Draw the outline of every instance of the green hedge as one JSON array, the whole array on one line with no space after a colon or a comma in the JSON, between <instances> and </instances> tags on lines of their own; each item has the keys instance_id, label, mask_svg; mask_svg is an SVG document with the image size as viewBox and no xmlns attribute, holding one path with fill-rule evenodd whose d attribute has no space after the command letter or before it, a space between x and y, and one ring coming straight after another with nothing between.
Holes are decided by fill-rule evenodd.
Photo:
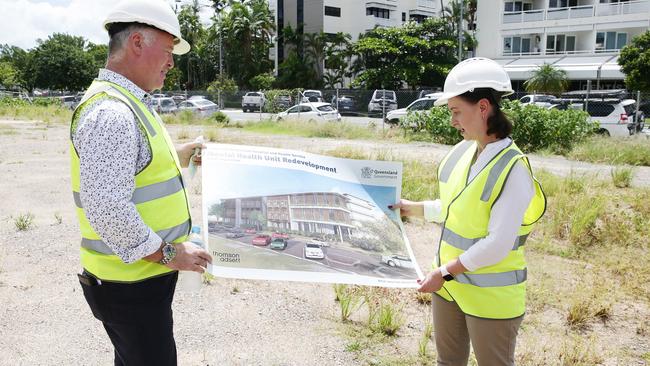
<instances>
[{"instance_id":1,"label":"green hedge","mask_svg":"<svg viewBox=\"0 0 650 366\"><path fill-rule=\"evenodd\" d=\"M565 153L592 134L598 123L589 121L587 112L575 110L569 110L563 111L555 109L548 109L532 105L523 105L517 101L505 100L502 107L513 123L513 129L512 138L523 151L530 152L542 149L548 149L556 153ZM451 114L446 107L434 107L430 111L410 113L406 118L401 121L401 127L419 132L426 132L433 142L452 145L459 142L462 138L458 131L450 125Z\"/></svg>"}]
</instances>

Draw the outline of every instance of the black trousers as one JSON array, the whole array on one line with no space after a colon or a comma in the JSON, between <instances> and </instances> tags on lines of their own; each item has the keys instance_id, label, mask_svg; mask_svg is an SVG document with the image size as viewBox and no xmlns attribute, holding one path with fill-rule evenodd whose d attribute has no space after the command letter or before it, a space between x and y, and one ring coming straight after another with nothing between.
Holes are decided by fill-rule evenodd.
<instances>
[{"instance_id":1,"label":"black trousers","mask_svg":"<svg viewBox=\"0 0 650 366\"><path fill-rule=\"evenodd\" d=\"M97 282L92 275L84 271L80 277L80 281L85 298L96 318L101 321L115 349L115 366L166 365L173 366L177 365L177 357L175 341L173 335L173 322L171 305L178 276L178 272L135 283Z\"/></svg>"}]
</instances>

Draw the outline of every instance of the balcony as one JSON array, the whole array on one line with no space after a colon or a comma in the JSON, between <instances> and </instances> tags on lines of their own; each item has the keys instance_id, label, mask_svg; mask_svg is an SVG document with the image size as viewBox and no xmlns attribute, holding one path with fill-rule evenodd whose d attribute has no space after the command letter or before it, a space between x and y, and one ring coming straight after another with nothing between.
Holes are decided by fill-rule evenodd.
<instances>
[{"instance_id":1,"label":"balcony","mask_svg":"<svg viewBox=\"0 0 650 366\"><path fill-rule=\"evenodd\" d=\"M594 5L587 5L585 6L581 6L561 8L553 8L547 10L547 20L570 19L590 17L594 16Z\"/></svg>"},{"instance_id":2,"label":"balcony","mask_svg":"<svg viewBox=\"0 0 650 366\"><path fill-rule=\"evenodd\" d=\"M390 19L378 17L376 17L373 15L368 15L366 16L367 24L368 24L367 29L372 29L376 26L385 27L395 27L400 25L401 24L394 19Z\"/></svg>"},{"instance_id":3,"label":"balcony","mask_svg":"<svg viewBox=\"0 0 650 366\"><path fill-rule=\"evenodd\" d=\"M590 5L583 5L571 7L538 9L524 11L504 12L502 19L502 24L512 24L533 22L538 21L589 18L608 16L628 15L635 14L646 14L650 13L650 0L639 0L633 1L607 4L601 3Z\"/></svg>"},{"instance_id":4,"label":"balcony","mask_svg":"<svg viewBox=\"0 0 650 366\"><path fill-rule=\"evenodd\" d=\"M646 1L636 1L616 3L606 4L599 4L596 11L596 16L607 16L629 14L647 13L650 12L650 1L644 0Z\"/></svg>"}]
</instances>

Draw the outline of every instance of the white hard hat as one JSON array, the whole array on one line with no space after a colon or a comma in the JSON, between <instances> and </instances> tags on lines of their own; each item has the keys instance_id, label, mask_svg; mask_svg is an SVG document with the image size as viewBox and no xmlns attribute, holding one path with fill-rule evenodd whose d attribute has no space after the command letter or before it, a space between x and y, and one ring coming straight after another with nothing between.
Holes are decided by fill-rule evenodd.
<instances>
[{"instance_id":1,"label":"white hard hat","mask_svg":"<svg viewBox=\"0 0 650 366\"><path fill-rule=\"evenodd\" d=\"M103 23L104 28L108 30L111 23L129 23L134 22L146 24L168 33L175 37L175 43L173 53L179 55L187 53L190 49L189 43L182 38L179 22L177 17L170 5L163 0L122 0L111 11Z\"/></svg>"},{"instance_id":2,"label":"white hard hat","mask_svg":"<svg viewBox=\"0 0 650 366\"><path fill-rule=\"evenodd\" d=\"M446 105L449 99L473 90L477 88L491 88L505 96L513 93L510 79L506 71L496 62L488 58L474 57L463 61L454 66L447 76L445 81L443 95L433 103L436 106Z\"/></svg>"}]
</instances>

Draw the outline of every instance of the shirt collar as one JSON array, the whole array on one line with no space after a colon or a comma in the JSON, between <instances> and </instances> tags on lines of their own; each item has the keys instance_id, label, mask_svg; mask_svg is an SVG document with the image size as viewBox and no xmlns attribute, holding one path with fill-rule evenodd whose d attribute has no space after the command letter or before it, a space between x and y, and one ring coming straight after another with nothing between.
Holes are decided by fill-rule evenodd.
<instances>
[{"instance_id":1,"label":"shirt collar","mask_svg":"<svg viewBox=\"0 0 650 366\"><path fill-rule=\"evenodd\" d=\"M151 106L151 95L143 90L130 80L124 76L118 73L108 69L100 68L98 76L99 80L111 82L120 86L124 88L132 94L139 100L148 106Z\"/></svg>"}]
</instances>

